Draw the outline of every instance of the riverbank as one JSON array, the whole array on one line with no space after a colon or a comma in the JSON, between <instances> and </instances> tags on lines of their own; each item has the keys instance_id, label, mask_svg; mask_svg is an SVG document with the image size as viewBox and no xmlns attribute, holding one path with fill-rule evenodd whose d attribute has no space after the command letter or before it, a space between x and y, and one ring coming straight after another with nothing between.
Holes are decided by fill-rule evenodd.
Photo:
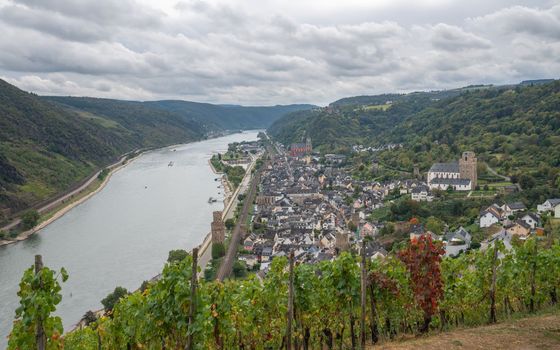
<instances>
[{"instance_id":1,"label":"riverbank","mask_svg":"<svg viewBox=\"0 0 560 350\"><path fill-rule=\"evenodd\" d=\"M46 205L47 206L53 206L52 209L48 210L42 214L43 220L32 229L20 233L12 240L0 240L0 247L6 245L17 243L26 240L63 216L72 209L85 202L99 192L106 186L113 174L132 162L145 151L134 153L133 151L134 156L129 159L129 155L125 155L117 162L101 170L96 173L86 181L86 185ZM95 183L98 178L100 173L106 169L110 170L101 182ZM71 201L66 201L69 197ZM88 188L93 184L92 188Z\"/></svg>"}]
</instances>

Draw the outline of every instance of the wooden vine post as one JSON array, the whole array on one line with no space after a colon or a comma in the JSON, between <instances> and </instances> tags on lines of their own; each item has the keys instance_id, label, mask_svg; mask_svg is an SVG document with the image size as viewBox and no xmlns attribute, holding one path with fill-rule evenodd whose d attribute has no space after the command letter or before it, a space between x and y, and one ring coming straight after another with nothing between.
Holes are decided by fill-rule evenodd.
<instances>
[{"instance_id":1,"label":"wooden vine post","mask_svg":"<svg viewBox=\"0 0 560 350\"><path fill-rule=\"evenodd\" d=\"M43 321L40 315L37 320L36 329L36 338L37 350L46 350L46 337L44 332ZM40 274L43 268L42 255L35 255L35 263L34 267L35 271L35 275L39 275L39 288L42 289L43 285Z\"/></svg>"},{"instance_id":2,"label":"wooden vine post","mask_svg":"<svg viewBox=\"0 0 560 350\"><path fill-rule=\"evenodd\" d=\"M191 285L191 301L189 310L188 327L189 334L187 339L187 343L184 350L193 350L193 334L191 330L193 326L196 309L196 298L197 276L198 254L198 248L194 247L192 253L192 262Z\"/></svg>"},{"instance_id":3,"label":"wooden vine post","mask_svg":"<svg viewBox=\"0 0 560 350\"><path fill-rule=\"evenodd\" d=\"M361 258L361 290L360 288L361 294L361 312L360 335L360 345L362 350L365 350L366 340L366 244L365 240L362 241Z\"/></svg>"},{"instance_id":4,"label":"wooden vine post","mask_svg":"<svg viewBox=\"0 0 560 350\"><path fill-rule=\"evenodd\" d=\"M537 271L538 241L536 237L535 236L534 241L533 254L531 266L531 270L530 281L531 289L530 294L531 292L530 301L530 311L532 314L535 310L535 305L536 283L536 271Z\"/></svg>"},{"instance_id":5,"label":"wooden vine post","mask_svg":"<svg viewBox=\"0 0 560 350\"><path fill-rule=\"evenodd\" d=\"M496 272L497 266L498 250L497 241L494 244L494 249L492 261L492 276L490 290L490 304L491 302L490 311L490 316L489 323L497 323L496 310L496 282L497 274Z\"/></svg>"},{"instance_id":6,"label":"wooden vine post","mask_svg":"<svg viewBox=\"0 0 560 350\"><path fill-rule=\"evenodd\" d=\"M294 315L293 306L294 308L294 291L293 287L294 275L294 252L290 250L289 259L289 279L288 302L288 308L287 323L286 346L286 350L292 350L292 322Z\"/></svg>"}]
</instances>

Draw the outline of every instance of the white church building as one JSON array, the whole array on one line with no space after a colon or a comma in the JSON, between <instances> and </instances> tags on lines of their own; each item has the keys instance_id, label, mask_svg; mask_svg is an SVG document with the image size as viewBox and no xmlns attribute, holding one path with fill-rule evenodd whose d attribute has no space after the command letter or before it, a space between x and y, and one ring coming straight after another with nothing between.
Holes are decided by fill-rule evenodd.
<instances>
[{"instance_id":1,"label":"white church building","mask_svg":"<svg viewBox=\"0 0 560 350\"><path fill-rule=\"evenodd\" d=\"M473 152L464 152L461 158L458 162L444 163L434 163L428 172L427 177L428 186L432 189L447 190L450 186L453 190L460 191L468 191L476 189L477 177L477 160Z\"/></svg>"}]
</instances>

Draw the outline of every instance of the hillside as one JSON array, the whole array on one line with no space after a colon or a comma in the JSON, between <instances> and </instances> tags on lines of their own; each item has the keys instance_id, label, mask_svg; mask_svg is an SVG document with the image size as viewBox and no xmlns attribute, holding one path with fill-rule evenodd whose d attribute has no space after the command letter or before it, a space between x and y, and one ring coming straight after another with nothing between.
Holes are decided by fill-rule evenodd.
<instances>
[{"instance_id":1,"label":"hillside","mask_svg":"<svg viewBox=\"0 0 560 350\"><path fill-rule=\"evenodd\" d=\"M370 349L398 350L419 349L433 350L440 349L502 349L506 350L553 349L560 348L560 317L556 314L536 316L506 322L495 325L491 325L472 328L460 329L424 337L408 337L395 341L382 343Z\"/></svg>"},{"instance_id":2,"label":"hillside","mask_svg":"<svg viewBox=\"0 0 560 350\"><path fill-rule=\"evenodd\" d=\"M144 104L148 106L176 113L186 118L192 118L209 128L215 128L223 130L252 129L267 128L275 121L281 117L289 113L302 110L308 110L316 106L301 104L267 106L256 106L218 105L186 101L170 100L161 101L145 102Z\"/></svg>"},{"instance_id":3,"label":"hillside","mask_svg":"<svg viewBox=\"0 0 560 350\"><path fill-rule=\"evenodd\" d=\"M250 107L231 105L219 105L177 100L169 100L142 102L84 97L61 97L49 96L44 99L99 115L105 115L124 123L131 117L138 118L146 118L150 119L160 117L175 120L181 120L187 123L202 126L205 132L220 130L233 130L266 128L279 118L289 113L301 110L307 110L315 107L311 105L298 105Z\"/></svg>"},{"instance_id":4,"label":"hillside","mask_svg":"<svg viewBox=\"0 0 560 350\"><path fill-rule=\"evenodd\" d=\"M342 102L338 101L325 108L317 108L310 111L302 111L290 114L276 121L268 130L274 137L287 144L300 141L306 135L311 136L314 147L320 151L332 152L337 151L348 151L351 146L357 144L373 144L378 136L390 131L396 125L400 123L406 118L417 113L434 102L428 94L415 94L404 98L400 96L398 101L386 104L388 95L380 95L383 97L361 97L356 100L382 104L364 105L356 105L348 104L351 99Z\"/></svg>"},{"instance_id":5,"label":"hillside","mask_svg":"<svg viewBox=\"0 0 560 350\"><path fill-rule=\"evenodd\" d=\"M270 134L286 144L299 140L305 135L310 135L315 148L322 152L348 151L350 146L357 144L372 146L394 143L403 143L403 148L378 153L376 157L388 166L411 171L415 165L425 172L433 162L455 160L461 151L474 150L480 162L484 162L502 174L510 176L524 188L532 190L529 196L531 202L553 194L550 190L559 188L557 176L560 163L560 80L536 84L524 83L516 86L498 87L476 86L461 89L461 93L442 99L432 98L429 93L403 95L389 105L362 105L363 101L377 103L386 99L387 95L380 97L346 99L345 103L314 111L291 114L279 120L269 128ZM348 101L356 101L357 105L348 104Z\"/></svg>"},{"instance_id":6,"label":"hillside","mask_svg":"<svg viewBox=\"0 0 560 350\"><path fill-rule=\"evenodd\" d=\"M27 93L1 80L0 82L0 223L10 211L15 213L66 189L73 184L83 179L96 169L116 160L119 155L138 148L160 146L199 139L203 137L201 126L194 122L187 122L181 118L151 111L141 111L132 105L122 108L115 108L114 113L94 114L95 110L87 111L67 108L50 102L33 94Z\"/></svg>"}]
</instances>

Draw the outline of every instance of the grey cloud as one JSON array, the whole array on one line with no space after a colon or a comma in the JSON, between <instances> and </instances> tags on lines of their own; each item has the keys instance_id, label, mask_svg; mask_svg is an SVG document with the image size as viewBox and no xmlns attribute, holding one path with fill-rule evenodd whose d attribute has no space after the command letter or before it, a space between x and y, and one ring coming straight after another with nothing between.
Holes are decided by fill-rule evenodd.
<instances>
[{"instance_id":1,"label":"grey cloud","mask_svg":"<svg viewBox=\"0 0 560 350\"><path fill-rule=\"evenodd\" d=\"M20 6L7 6L0 9L0 20L15 26L23 28L30 28L65 39L75 41L83 41L87 42L99 40L109 37L110 32L103 27L93 23L86 25L81 20L63 16L57 13L53 13L48 16L44 16L44 11Z\"/></svg>"},{"instance_id":2,"label":"grey cloud","mask_svg":"<svg viewBox=\"0 0 560 350\"><path fill-rule=\"evenodd\" d=\"M74 18L105 25L113 25L139 27L153 27L158 26L162 23L164 14L156 9L140 6L137 2L130 0L120 0L116 1L108 0L81 0L77 1L59 0L14 0L15 3L27 6L28 8L37 9L52 13L53 12Z\"/></svg>"},{"instance_id":3,"label":"grey cloud","mask_svg":"<svg viewBox=\"0 0 560 350\"><path fill-rule=\"evenodd\" d=\"M489 28L495 28L499 30L504 34L525 33L536 36L556 40L560 39L560 4L547 10L536 9L519 6L510 7L491 14L474 18L472 21L476 26L485 26Z\"/></svg>"},{"instance_id":4,"label":"grey cloud","mask_svg":"<svg viewBox=\"0 0 560 350\"><path fill-rule=\"evenodd\" d=\"M458 27L441 23L433 27L432 32L433 32L431 40L433 45L437 48L445 50L453 51L469 49L487 49L492 47L491 42L485 39L479 37L471 33L469 33Z\"/></svg>"},{"instance_id":5,"label":"grey cloud","mask_svg":"<svg viewBox=\"0 0 560 350\"><path fill-rule=\"evenodd\" d=\"M149 99L176 98L223 103L266 104L305 102L324 104L343 96L368 93L399 92L422 89L449 88L476 83L505 83L537 77L555 77L560 71L560 43L552 39L559 13L558 7L541 10L522 7L504 9L458 23L422 24L408 25L395 21L366 20L355 23L338 23L333 19L330 23L314 24L299 21L288 14L268 11L255 15L238 6L203 1L183 1L166 13L132 1L104 1L22 0L16 4L11 2L0 9L0 74L22 88L44 94L81 95L144 100ZM515 31L509 29L513 18L530 18L518 23Z\"/></svg>"}]
</instances>

